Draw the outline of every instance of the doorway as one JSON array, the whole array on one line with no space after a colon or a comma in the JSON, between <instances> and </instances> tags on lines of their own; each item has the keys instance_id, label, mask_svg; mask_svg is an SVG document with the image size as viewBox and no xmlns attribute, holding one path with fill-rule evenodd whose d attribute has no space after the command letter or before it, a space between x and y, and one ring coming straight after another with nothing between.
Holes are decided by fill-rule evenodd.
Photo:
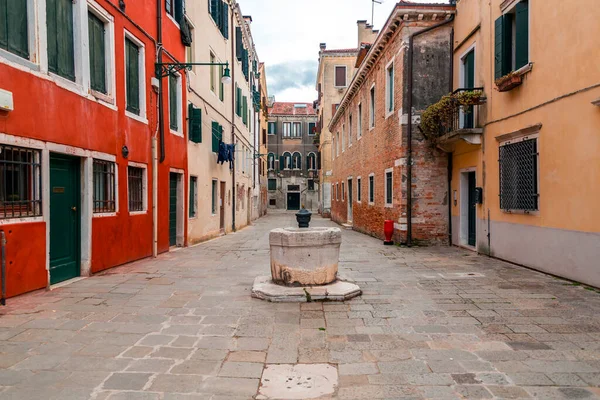
<instances>
[{"instance_id":1,"label":"doorway","mask_svg":"<svg viewBox=\"0 0 600 400\"><path fill-rule=\"evenodd\" d=\"M225 233L225 198L226 186L226 182L220 182L219 203L220 223L220 227L221 233Z\"/></svg>"},{"instance_id":2,"label":"doorway","mask_svg":"<svg viewBox=\"0 0 600 400\"><path fill-rule=\"evenodd\" d=\"M461 178L460 183L461 189L460 194L461 200L460 215L460 241L462 245L466 245L472 247L476 247L476 173L475 171L467 171L461 173Z\"/></svg>"},{"instance_id":3,"label":"doorway","mask_svg":"<svg viewBox=\"0 0 600 400\"><path fill-rule=\"evenodd\" d=\"M353 181L351 177L349 180L348 178L348 215L347 219L350 224L353 220Z\"/></svg>"},{"instance_id":4,"label":"doorway","mask_svg":"<svg viewBox=\"0 0 600 400\"><path fill-rule=\"evenodd\" d=\"M50 154L50 258L49 262L50 278L50 284L54 284L80 276L81 243L80 238L81 223L80 178L80 162L79 158L54 154Z\"/></svg>"},{"instance_id":5,"label":"doorway","mask_svg":"<svg viewBox=\"0 0 600 400\"><path fill-rule=\"evenodd\" d=\"M298 192L288 192L287 197L287 210L293 211L297 211L300 210L300 193Z\"/></svg>"},{"instance_id":6,"label":"doorway","mask_svg":"<svg viewBox=\"0 0 600 400\"><path fill-rule=\"evenodd\" d=\"M178 174L171 172L169 182L169 246L177 246L177 225L178 221L177 214L177 202L178 198L177 194L178 178Z\"/></svg>"}]
</instances>

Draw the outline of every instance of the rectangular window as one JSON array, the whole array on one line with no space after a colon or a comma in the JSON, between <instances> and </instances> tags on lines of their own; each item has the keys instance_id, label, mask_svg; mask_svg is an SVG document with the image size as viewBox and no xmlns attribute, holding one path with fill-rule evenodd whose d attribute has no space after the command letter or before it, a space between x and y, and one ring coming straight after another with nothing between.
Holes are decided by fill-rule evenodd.
<instances>
[{"instance_id":1,"label":"rectangular window","mask_svg":"<svg viewBox=\"0 0 600 400\"><path fill-rule=\"evenodd\" d=\"M224 85L222 79L224 75L224 66L220 65L222 66L219 66L219 97L220 101L224 102L224 92L225 94Z\"/></svg>"},{"instance_id":2,"label":"rectangular window","mask_svg":"<svg viewBox=\"0 0 600 400\"><path fill-rule=\"evenodd\" d=\"M189 218L193 218L197 216L197 199L198 195L197 184L197 177L192 176L190 177L189 194Z\"/></svg>"},{"instance_id":3,"label":"rectangular window","mask_svg":"<svg viewBox=\"0 0 600 400\"><path fill-rule=\"evenodd\" d=\"M268 189L269 191L273 191L277 190L277 179L268 179Z\"/></svg>"},{"instance_id":4,"label":"rectangular window","mask_svg":"<svg viewBox=\"0 0 600 400\"><path fill-rule=\"evenodd\" d=\"M299 138L302 136L301 123L299 122L294 122L292 128L292 137Z\"/></svg>"},{"instance_id":5,"label":"rectangular window","mask_svg":"<svg viewBox=\"0 0 600 400\"><path fill-rule=\"evenodd\" d=\"M352 137L352 132L353 118L351 113L349 116L348 139L348 143L351 147L353 138Z\"/></svg>"},{"instance_id":6,"label":"rectangular window","mask_svg":"<svg viewBox=\"0 0 600 400\"><path fill-rule=\"evenodd\" d=\"M386 79L386 95L387 113L392 113L394 110L394 65L393 63L387 68Z\"/></svg>"},{"instance_id":7,"label":"rectangular window","mask_svg":"<svg viewBox=\"0 0 600 400\"><path fill-rule=\"evenodd\" d=\"M308 187L308 191L313 191L315 190L315 186L314 181L313 179L308 179L307 183Z\"/></svg>"},{"instance_id":8,"label":"rectangular window","mask_svg":"<svg viewBox=\"0 0 600 400\"><path fill-rule=\"evenodd\" d=\"M347 82L346 71L346 66L336 66L335 69L335 87L346 87Z\"/></svg>"},{"instance_id":9,"label":"rectangular window","mask_svg":"<svg viewBox=\"0 0 600 400\"><path fill-rule=\"evenodd\" d=\"M277 204L276 199L269 199L269 205L272 206L276 206Z\"/></svg>"},{"instance_id":10,"label":"rectangular window","mask_svg":"<svg viewBox=\"0 0 600 400\"><path fill-rule=\"evenodd\" d=\"M215 65L211 65L209 66L210 70L210 88L213 93L216 93L216 67ZM210 52L210 63L212 64L216 63L216 59L214 54Z\"/></svg>"},{"instance_id":11,"label":"rectangular window","mask_svg":"<svg viewBox=\"0 0 600 400\"><path fill-rule=\"evenodd\" d=\"M236 85L236 115L240 117L242 116L242 89Z\"/></svg>"},{"instance_id":12,"label":"rectangular window","mask_svg":"<svg viewBox=\"0 0 600 400\"><path fill-rule=\"evenodd\" d=\"M42 197L41 193L42 189L41 176L41 151L4 145L0 145L0 219L33 217L42 215Z\"/></svg>"},{"instance_id":13,"label":"rectangular window","mask_svg":"<svg viewBox=\"0 0 600 400\"><path fill-rule=\"evenodd\" d=\"M373 86L370 90L370 97L369 108L370 116L369 114L370 119L369 124L370 122L370 128L373 128L375 125L375 87Z\"/></svg>"},{"instance_id":14,"label":"rectangular window","mask_svg":"<svg viewBox=\"0 0 600 400\"><path fill-rule=\"evenodd\" d=\"M219 151L219 146L222 140L223 128L218 122L214 121L212 123L212 152L214 153L218 153Z\"/></svg>"},{"instance_id":15,"label":"rectangular window","mask_svg":"<svg viewBox=\"0 0 600 400\"><path fill-rule=\"evenodd\" d=\"M362 104L359 104L358 107L358 121L357 134L357 138L360 138L362 135Z\"/></svg>"},{"instance_id":16,"label":"rectangular window","mask_svg":"<svg viewBox=\"0 0 600 400\"><path fill-rule=\"evenodd\" d=\"M89 49L90 65L90 85L92 90L102 93L107 94L106 71L106 55L105 32L105 23L92 12L88 12Z\"/></svg>"},{"instance_id":17,"label":"rectangular window","mask_svg":"<svg viewBox=\"0 0 600 400\"><path fill-rule=\"evenodd\" d=\"M369 203L374 203L374 176L369 176Z\"/></svg>"},{"instance_id":18,"label":"rectangular window","mask_svg":"<svg viewBox=\"0 0 600 400\"><path fill-rule=\"evenodd\" d=\"M385 174L385 196L386 205L392 205L393 203L393 172L388 170Z\"/></svg>"},{"instance_id":19,"label":"rectangular window","mask_svg":"<svg viewBox=\"0 0 600 400\"><path fill-rule=\"evenodd\" d=\"M269 122L268 125L268 133L269 135L273 135L276 134L276 122Z\"/></svg>"},{"instance_id":20,"label":"rectangular window","mask_svg":"<svg viewBox=\"0 0 600 400\"><path fill-rule=\"evenodd\" d=\"M212 215L216 215L217 214L218 202L218 181L216 180L212 180L212 189L211 191L212 195L211 210Z\"/></svg>"},{"instance_id":21,"label":"rectangular window","mask_svg":"<svg viewBox=\"0 0 600 400\"><path fill-rule=\"evenodd\" d=\"M291 135L291 123L289 122L284 122L283 125L283 137L290 137Z\"/></svg>"},{"instance_id":22,"label":"rectangular window","mask_svg":"<svg viewBox=\"0 0 600 400\"><path fill-rule=\"evenodd\" d=\"M179 122L178 95L178 77L174 75L169 75L169 100L170 122L170 128L175 131L179 131L179 127L178 120Z\"/></svg>"},{"instance_id":23,"label":"rectangular window","mask_svg":"<svg viewBox=\"0 0 600 400\"><path fill-rule=\"evenodd\" d=\"M498 18L495 22L495 46L494 50L495 68L495 79L500 78L510 73L523 67L529 63L529 13L528 0L522 0L516 4L514 8Z\"/></svg>"},{"instance_id":24,"label":"rectangular window","mask_svg":"<svg viewBox=\"0 0 600 400\"><path fill-rule=\"evenodd\" d=\"M128 184L129 206L129 212L138 212L145 211L144 190L145 169L138 167L128 166Z\"/></svg>"},{"instance_id":25,"label":"rectangular window","mask_svg":"<svg viewBox=\"0 0 600 400\"><path fill-rule=\"evenodd\" d=\"M514 210L525 211L537 211L539 206L538 201L539 197L538 188L538 158L537 139L529 139L503 145L499 147L500 179L500 209L508 211Z\"/></svg>"},{"instance_id":26,"label":"rectangular window","mask_svg":"<svg viewBox=\"0 0 600 400\"><path fill-rule=\"evenodd\" d=\"M74 32L73 10L74 4L72 0L46 0L47 49L48 55L48 67L49 71L72 81L75 81ZM25 0L8 0L11 2L25 2Z\"/></svg>"},{"instance_id":27,"label":"rectangular window","mask_svg":"<svg viewBox=\"0 0 600 400\"><path fill-rule=\"evenodd\" d=\"M29 58L29 48L28 25L27 14L28 16L28 1L24 0L0 0L0 48L27 59Z\"/></svg>"},{"instance_id":28,"label":"rectangular window","mask_svg":"<svg viewBox=\"0 0 600 400\"><path fill-rule=\"evenodd\" d=\"M134 42L127 38L125 40L126 62L126 110L136 115L140 115L140 80L139 76L140 66L140 49Z\"/></svg>"},{"instance_id":29,"label":"rectangular window","mask_svg":"<svg viewBox=\"0 0 600 400\"><path fill-rule=\"evenodd\" d=\"M345 184L346 183L342 182L341 187L342 201L345 201Z\"/></svg>"},{"instance_id":30,"label":"rectangular window","mask_svg":"<svg viewBox=\"0 0 600 400\"><path fill-rule=\"evenodd\" d=\"M359 178L357 178L357 201L360 202L361 202L362 194L362 190L361 186L362 180L359 176Z\"/></svg>"},{"instance_id":31,"label":"rectangular window","mask_svg":"<svg viewBox=\"0 0 600 400\"><path fill-rule=\"evenodd\" d=\"M178 24L181 23L184 13L184 0L165 0L165 5L166 11Z\"/></svg>"},{"instance_id":32,"label":"rectangular window","mask_svg":"<svg viewBox=\"0 0 600 400\"><path fill-rule=\"evenodd\" d=\"M188 134L188 139L195 143L202 143L202 108L196 108L191 102L188 107L188 119L189 123Z\"/></svg>"},{"instance_id":33,"label":"rectangular window","mask_svg":"<svg viewBox=\"0 0 600 400\"><path fill-rule=\"evenodd\" d=\"M194 45L191 46L187 47L186 48L186 61L187 63L191 63L195 62L194 59ZM190 32L189 36L192 38L192 44L194 40L194 27L193 29L190 23L186 24L188 25ZM194 66L191 72L195 72Z\"/></svg>"},{"instance_id":34,"label":"rectangular window","mask_svg":"<svg viewBox=\"0 0 600 400\"><path fill-rule=\"evenodd\" d=\"M242 120L244 125L247 125L248 121L248 107L247 96L243 96L242 107Z\"/></svg>"},{"instance_id":35,"label":"rectangular window","mask_svg":"<svg viewBox=\"0 0 600 400\"><path fill-rule=\"evenodd\" d=\"M315 135L316 133L316 123L310 122L308 125L308 134L311 135Z\"/></svg>"},{"instance_id":36,"label":"rectangular window","mask_svg":"<svg viewBox=\"0 0 600 400\"><path fill-rule=\"evenodd\" d=\"M115 185L115 163L113 162L93 159L93 213L110 213L116 211L116 207L115 198L116 194Z\"/></svg>"}]
</instances>

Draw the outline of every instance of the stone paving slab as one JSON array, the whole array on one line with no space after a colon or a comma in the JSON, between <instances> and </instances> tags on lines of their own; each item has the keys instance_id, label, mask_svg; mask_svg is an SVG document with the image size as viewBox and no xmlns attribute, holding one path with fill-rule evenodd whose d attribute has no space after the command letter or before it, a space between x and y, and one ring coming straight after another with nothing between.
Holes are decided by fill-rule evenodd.
<instances>
[{"instance_id":1,"label":"stone paving slab","mask_svg":"<svg viewBox=\"0 0 600 400\"><path fill-rule=\"evenodd\" d=\"M344 229L339 272L345 280L359 285L363 295L340 303L271 303L251 298L252 284L257 276L269 275L268 230L295 224L294 214L276 213L258 221L252 227L203 244L122 266L50 291L40 291L8 300L8 306L0 308L0 399L87 399L168 400L175 399L246 400L256 398L266 369L279 365L329 365L338 374L337 388L320 399L600 399L600 295L595 290L453 247L417 248L384 247L381 241ZM314 226L336 226L332 222L314 216Z\"/></svg>"}]
</instances>

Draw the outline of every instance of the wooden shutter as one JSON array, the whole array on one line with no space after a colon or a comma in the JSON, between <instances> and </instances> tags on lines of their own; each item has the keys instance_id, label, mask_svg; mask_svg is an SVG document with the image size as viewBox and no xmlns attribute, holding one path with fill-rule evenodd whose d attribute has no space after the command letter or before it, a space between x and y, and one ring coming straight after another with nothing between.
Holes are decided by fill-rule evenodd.
<instances>
[{"instance_id":1,"label":"wooden shutter","mask_svg":"<svg viewBox=\"0 0 600 400\"><path fill-rule=\"evenodd\" d=\"M516 4L516 21L515 60L515 69L518 69L528 64L529 60L529 22L528 1L522 1Z\"/></svg>"},{"instance_id":2,"label":"wooden shutter","mask_svg":"<svg viewBox=\"0 0 600 400\"><path fill-rule=\"evenodd\" d=\"M28 37L27 4L26 0L0 0L0 47L7 50L12 53L25 58L29 58Z\"/></svg>"},{"instance_id":3,"label":"wooden shutter","mask_svg":"<svg viewBox=\"0 0 600 400\"><path fill-rule=\"evenodd\" d=\"M189 140L195 143L202 143L202 109L196 107L191 103L188 108L189 130Z\"/></svg>"},{"instance_id":4,"label":"wooden shutter","mask_svg":"<svg viewBox=\"0 0 600 400\"><path fill-rule=\"evenodd\" d=\"M241 61L242 59L243 39L241 27L236 27L236 39L235 37L236 43L236 55L237 59Z\"/></svg>"},{"instance_id":5,"label":"wooden shutter","mask_svg":"<svg viewBox=\"0 0 600 400\"><path fill-rule=\"evenodd\" d=\"M178 81L176 76L170 74L169 79L169 100L170 122L170 128L176 131L178 130L178 112L177 85Z\"/></svg>"},{"instance_id":6,"label":"wooden shutter","mask_svg":"<svg viewBox=\"0 0 600 400\"><path fill-rule=\"evenodd\" d=\"M48 53L48 65L49 71L71 80L75 81L74 53L73 30L73 5L72 0L47 0L46 4L47 12L47 31Z\"/></svg>"},{"instance_id":7,"label":"wooden shutter","mask_svg":"<svg viewBox=\"0 0 600 400\"><path fill-rule=\"evenodd\" d=\"M224 84L222 80L222 79L224 75L224 67L222 66L220 66L219 83L219 97L220 101L224 101Z\"/></svg>"},{"instance_id":8,"label":"wooden shutter","mask_svg":"<svg viewBox=\"0 0 600 400\"><path fill-rule=\"evenodd\" d=\"M125 40L126 58L126 110L138 115L140 114L140 93L139 86L140 88L139 75L139 49L135 43L126 38Z\"/></svg>"},{"instance_id":9,"label":"wooden shutter","mask_svg":"<svg viewBox=\"0 0 600 400\"><path fill-rule=\"evenodd\" d=\"M173 14L172 7L172 1L174 0L165 0L165 8L167 13L171 15Z\"/></svg>"},{"instance_id":10,"label":"wooden shutter","mask_svg":"<svg viewBox=\"0 0 600 400\"><path fill-rule=\"evenodd\" d=\"M335 69L335 86L338 87L345 87L346 85L346 68L342 66L336 66Z\"/></svg>"},{"instance_id":11,"label":"wooden shutter","mask_svg":"<svg viewBox=\"0 0 600 400\"><path fill-rule=\"evenodd\" d=\"M224 1L220 3L222 8L221 17L221 22L220 26L222 35L226 38L224 39L229 39L229 5Z\"/></svg>"},{"instance_id":12,"label":"wooden shutter","mask_svg":"<svg viewBox=\"0 0 600 400\"><path fill-rule=\"evenodd\" d=\"M184 8L183 4L183 0L173 0L174 11L173 14L176 21L181 24L183 22Z\"/></svg>"},{"instance_id":13,"label":"wooden shutter","mask_svg":"<svg viewBox=\"0 0 600 400\"><path fill-rule=\"evenodd\" d=\"M504 75L503 71L504 61L504 15L495 20L495 76L494 74L496 80Z\"/></svg>"},{"instance_id":14,"label":"wooden shutter","mask_svg":"<svg viewBox=\"0 0 600 400\"><path fill-rule=\"evenodd\" d=\"M247 125L248 119L248 109L247 96L243 96L242 114L242 118L244 125Z\"/></svg>"},{"instance_id":15,"label":"wooden shutter","mask_svg":"<svg viewBox=\"0 0 600 400\"><path fill-rule=\"evenodd\" d=\"M219 143L221 142L222 138L222 128L219 124L218 122L213 121L212 124L212 152L217 153L219 152Z\"/></svg>"},{"instance_id":16,"label":"wooden shutter","mask_svg":"<svg viewBox=\"0 0 600 400\"><path fill-rule=\"evenodd\" d=\"M211 5L211 15L213 19L218 26L219 26L219 21L221 9L221 1L219 0L209 0Z\"/></svg>"},{"instance_id":17,"label":"wooden shutter","mask_svg":"<svg viewBox=\"0 0 600 400\"><path fill-rule=\"evenodd\" d=\"M105 94L107 93L106 80L105 40L105 29L104 22L92 13L88 11L89 54L90 58L90 75L91 89Z\"/></svg>"},{"instance_id":18,"label":"wooden shutter","mask_svg":"<svg viewBox=\"0 0 600 400\"><path fill-rule=\"evenodd\" d=\"M194 218L195 214L196 197L195 195L196 191L197 179L196 177L190 177L189 194L189 216Z\"/></svg>"}]
</instances>

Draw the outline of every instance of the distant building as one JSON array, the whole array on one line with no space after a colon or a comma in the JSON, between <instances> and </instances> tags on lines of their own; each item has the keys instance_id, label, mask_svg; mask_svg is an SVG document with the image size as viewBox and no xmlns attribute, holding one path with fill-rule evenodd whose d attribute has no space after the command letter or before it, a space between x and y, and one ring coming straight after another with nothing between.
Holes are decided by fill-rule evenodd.
<instances>
[{"instance_id":1,"label":"distant building","mask_svg":"<svg viewBox=\"0 0 600 400\"><path fill-rule=\"evenodd\" d=\"M264 63L260 63L259 66L258 92L260 93L260 103L259 120L260 132L258 136L258 147L256 156L258 168L258 173L257 184L260 190L258 211L259 217L266 215L268 205L267 176L268 134L267 136L268 114L268 89L266 75L266 68Z\"/></svg>"},{"instance_id":2,"label":"distant building","mask_svg":"<svg viewBox=\"0 0 600 400\"><path fill-rule=\"evenodd\" d=\"M267 159L269 208L293 210L298 210L303 206L308 209L316 211L318 207L318 148L315 142L317 117L312 103L293 103L275 102L269 109L268 134L268 154Z\"/></svg>"}]
</instances>

